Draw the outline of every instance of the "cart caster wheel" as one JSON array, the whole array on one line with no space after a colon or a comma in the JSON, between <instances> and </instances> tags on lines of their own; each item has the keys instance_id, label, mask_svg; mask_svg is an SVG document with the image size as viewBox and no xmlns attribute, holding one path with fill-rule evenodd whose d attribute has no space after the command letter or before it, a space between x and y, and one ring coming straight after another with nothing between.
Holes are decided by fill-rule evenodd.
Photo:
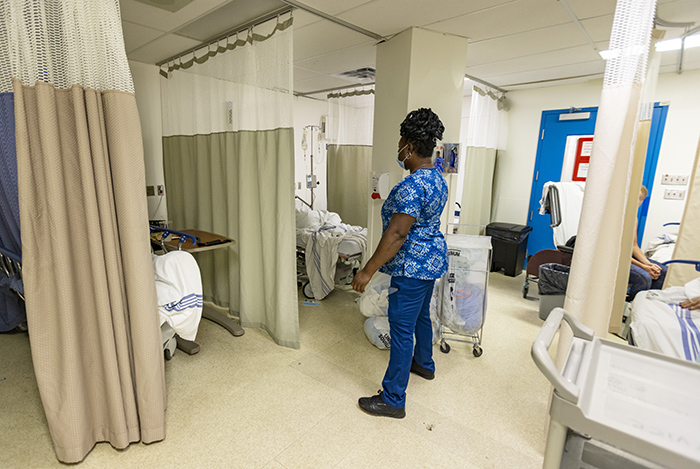
<instances>
[{"instance_id":1,"label":"cart caster wheel","mask_svg":"<svg viewBox=\"0 0 700 469\"><path fill-rule=\"evenodd\" d=\"M306 282L302 287L302 291L304 295L307 299L315 299L310 283L311 282Z\"/></svg>"},{"instance_id":2,"label":"cart caster wheel","mask_svg":"<svg viewBox=\"0 0 700 469\"><path fill-rule=\"evenodd\" d=\"M169 360L168 361L172 359L172 354L170 350L165 348L164 353L165 360Z\"/></svg>"},{"instance_id":3,"label":"cart caster wheel","mask_svg":"<svg viewBox=\"0 0 700 469\"><path fill-rule=\"evenodd\" d=\"M483 354L483 350L477 345L475 345L473 349L473 354L475 357L479 357Z\"/></svg>"},{"instance_id":4,"label":"cart caster wheel","mask_svg":"<svg viewBox=\"0 0 700 469\"><path fill-rule=\"evenodd\" d=\"M440 345L440 350L441 352L446 354L449 353L451 348L450 345L443 340Z\"/></svg>"},{"instance_id":5,"label":"cart caster wheel","mask_svg":"<svg viewBox=\"0 0 700 469\"><path fill-rule=\"evenodd\" d=\"M523 298L527 298L529 290L529 284L527 283L525 283L522 288Z\"/></svg>"}]
</instances>

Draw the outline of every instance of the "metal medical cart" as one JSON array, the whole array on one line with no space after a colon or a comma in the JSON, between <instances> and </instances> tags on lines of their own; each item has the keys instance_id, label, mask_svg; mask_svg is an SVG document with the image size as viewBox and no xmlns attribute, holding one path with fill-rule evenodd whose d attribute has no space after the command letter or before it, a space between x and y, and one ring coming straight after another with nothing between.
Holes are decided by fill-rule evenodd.
<instances>
[{"instance_id":1,"label":"metal medical cart","mask_svg":"<svg viewBox=\"0 0 700 469\"><path fill-rule=\"evenodd\" d=\"M557 308L551 312L532 347L532 357L538 367L554 387L550 410L550 422L543 468L578 467L653 468L663 467L680 468L700 467L700 401L697 397L700 386L700 365L595 337L592 331L563 309ZM561 374L556 368L547 351L562 321L567 321L574 333L573 341ZM572 463L571 459L580 453L580 441L596 445L595 450L589 451L587 460Z\"/></svg>"}]
</instances>

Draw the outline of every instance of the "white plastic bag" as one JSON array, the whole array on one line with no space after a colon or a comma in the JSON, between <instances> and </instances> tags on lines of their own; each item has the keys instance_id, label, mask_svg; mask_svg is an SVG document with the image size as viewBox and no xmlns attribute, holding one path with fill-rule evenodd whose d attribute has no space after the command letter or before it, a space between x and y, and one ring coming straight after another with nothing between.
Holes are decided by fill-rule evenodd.
<instances>
[{"instance_id":1,"label":"white plastic bag","mask_svg":"<svg viewBox=\"0 0 700 469\"><path fill-rule=\"evenodd\" d=\"M385 350L390 348L390 329L388 317L369 317L364 324L364 330L367 337L371 343L380 349Z\"/></svg>"},{"instance_id":2,"label":"white plastic bag","mask_svg":"<svg viewBox=\"0 0 700 469\"><path fill-rule=\"evenodd\" d=\"M465 269L450 269L444 281L442 296L441 319L443 325L454 332L464 334L474 334L481 328L485 306L484 290L482 285L485 285L485 272L472 272Z\"/></svg>"},{"instance_id":3,"label":"white plastic bag","mask_svg":"<svg viewBox=\"0 0 700 469\"><path fill-rule=\"evenodd\" d=\"M361 313L367 317L384 316L385 318L388 314L388 291L391 281L391 276L378 272L372 278L365 288L365 292L360 295L357 299Z\"/></svg>"},{"instance_id":4,"label":"white plastic bag","mask_svg":"<svg viewBox=\"0 0 700 469\"><path fill-rule=\"evenodd\" d=\"M440 296L442 293L441 286L441 279L437 279L435 282L432 294L430 305L430 316L432 325L433 335L433 344L439 341L440 337L440 319L439 314L440 300Z\"/></svg>"}]
</instances>

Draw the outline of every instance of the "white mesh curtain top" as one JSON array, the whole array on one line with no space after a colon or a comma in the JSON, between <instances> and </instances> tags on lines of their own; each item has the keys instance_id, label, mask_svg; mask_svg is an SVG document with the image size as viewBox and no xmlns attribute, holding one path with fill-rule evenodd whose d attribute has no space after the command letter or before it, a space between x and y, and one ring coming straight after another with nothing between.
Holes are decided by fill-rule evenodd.
<instances>
[{"instance_id":1,"label":"white mesh curtain top","mask_svg":"<svg viewBox=\"0 0 700 469\"><path fill-rule=\"evenodd\" d=\"M196 255L202 272L205 299L239 313L242 326L264 328L280 345L298 348L299 342L295 255L293 172L292 85L292 17L273 20L194 53L163 68L161 75L164 166L170 218L174 229L198 229L227 236L235 240L233 247Z\"/></svg>"},{"instance_id":2,"label":"white mesh curtain top","mask_svg":"<svg viewBox=\"0 0 700 469\"><path fill-rule=\"evenodd\" d=\"M106 441L116 448L126 448L132 441L153 442L165 438L165 381L153 270L151 264L143 153L139 118L123 39L118 0L6 0L0 1L0 105L14 110L13 119L2 118L2 159L16 158L16 175L2 174L3 195L10 179L18 195L20 226L10 230L21 235L24 290L32 356L37 384L57 458L64 463L81 462L97 442ZM24 448L3 449L4 456L38 443L29 441ZM14 146L4 145L10 132L14 132Z\"/></svg>"},{"instance_id":3,"label":"white mesh curtain top","mask_svg":"<svg viewBox=\"0 0 700 469\"><path fill-rule=\"evenodd\" d=\"M353 225L367 227L368 205L359 201L368 200L370 191L374 106L374 91L372 87L361 87L350 91L328 94L329 116L327 132L328 146L327 160L328 188L328 209L339 214L344 223Z\"/></svg>"},{"instance_id":4,"label":"white mesh curtain top","mask_svg":"<svg viewBox=\"0 0 700 469\"><path fill-rule=\"evenodd\" d=\"M629 270L629 259L621 259L621 244L625 221L633 223L633 214L626 212L628 198L636 198L638 194L629 194L633 167L642 91L656 2L652 0L618 0L609 48L615 56L607 62L586 186L566 302L566 308L602 336L606 335L614 299L619 268ZM560 339L558 360L561 364L571 341L570 334Z\"/></svg>"}]
</instances>

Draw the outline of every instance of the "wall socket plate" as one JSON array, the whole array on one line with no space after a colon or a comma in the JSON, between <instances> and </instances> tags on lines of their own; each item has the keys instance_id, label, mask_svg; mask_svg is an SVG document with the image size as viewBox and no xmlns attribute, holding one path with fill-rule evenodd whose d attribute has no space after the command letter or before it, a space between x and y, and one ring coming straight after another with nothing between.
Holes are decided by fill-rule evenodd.
<instances>
[{"instance_id":1,"label":"wall socket plate","mask_svg":"<svg viewBox=\"0 0 700 469\"><path fill-rule=\"evenodd\" d=\"M146 195L149 196L155 196L155 187L152 185L147 185L146 188Z\"/></svg>"},{"instance_id":2,"label":"wall socket plate","mask_svg":"<svg viewBox=\"0 0 700 469\"><path fill-rule=\"evenodd\" d=\"M678 200L682 200L684 199L686 194L686 190L684 189L665 189L664 195L664 199Z\"/></svg>"},{"instance_id":3,"label":"wall socket plate","mask_svg":"<svg viewBox=\"0 0 700 469\"><path fill-rule=\"evenodd\" d=\"M689 177L688 175L663 174L661 180L661 185L687 185Z\"/></svg>"},{"instance_id":4,"label":"wall socket plate","mask_svg":"<svg viewBox=\"0 0 700 469\"><path fill-rule=\"evenodd\" d=\"M158 197L159 196L163 196L165 192L164 187L164 185L157 185L156 188Z\"/></svg>"}]
</instances>

